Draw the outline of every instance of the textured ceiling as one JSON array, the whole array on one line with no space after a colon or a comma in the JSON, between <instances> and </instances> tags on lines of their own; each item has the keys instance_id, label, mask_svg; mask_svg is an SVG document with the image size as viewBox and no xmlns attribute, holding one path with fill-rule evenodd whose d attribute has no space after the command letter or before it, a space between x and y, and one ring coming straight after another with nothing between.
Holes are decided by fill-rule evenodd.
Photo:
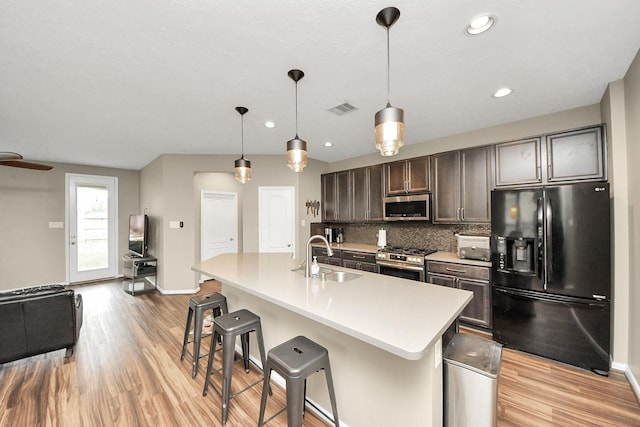
<instances>
[{"instance_id":1,"label":"textured ceiling","mask_svg":"<svg viewBox=\"0 0 640 427\"><path fill-rule=\"evenodd\" d=\"M280 0L264 1L226 0L76 0L44 1L4 0L0 6L0 151L18 151L30 160L59 162L140 169L162 153L228 154L240 156L240 117L234 108L240 104L250 110L244 117L244 150L247 158L259 154L285 154L286 141L295 135L295 88L286 71L299 67L307 75L298 83L299 135L308 142L309 156L328 162L373 153L373 115L386 104L386 33L374 20L378 10L394 4L402 14L391 30L391 103L405 110L407 144L600 102L607 83L623 77L640 46L640 0L538 0L534 1L412 0L389 2L357 0ZM487 11L497 16L497 25L485 34L471 38L463 33L468 20ZM359 109L339 117L326 110L346 101ZM498 100L490 95L502 85L515 89L511 96ZM272 119L278 127L268 130L262 124ZM326 140L335 143L330 149L321 146Z\"/></svg>"}]
</instances>

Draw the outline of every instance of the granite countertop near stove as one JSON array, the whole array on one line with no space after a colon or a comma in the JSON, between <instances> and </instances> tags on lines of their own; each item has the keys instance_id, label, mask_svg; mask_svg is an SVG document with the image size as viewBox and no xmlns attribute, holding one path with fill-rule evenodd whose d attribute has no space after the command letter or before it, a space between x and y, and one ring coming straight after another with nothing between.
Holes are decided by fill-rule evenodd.
<instances>
[{"instance_id":1,"label":"granite countertop near stove","mask_svg":"<svg viewBox=\"0 0 640 427\"><path fill-rule=\"evenodd\" d=\"M330 245L332 249L336 249L349 251L364 252L376 254L378 247L374 245L356 243L346 242L343 243L331 243ZM311 247L325 247L324 243L319 241L315 241L311 243Z\"/></svg>"},{"instance_id":2,"label":"granite countertop near stove","mask_svg":"<svg viewBox=\"0 0 640 427\"><path fill-rule=\"evenodd\" d=\"M454 263L468 265L486 267L491 267L491 261L485 261L459 258L456 253L443 251L439 251L429 255L425 257L427 261L437 261Z\"/></svg>"}]
</instances>

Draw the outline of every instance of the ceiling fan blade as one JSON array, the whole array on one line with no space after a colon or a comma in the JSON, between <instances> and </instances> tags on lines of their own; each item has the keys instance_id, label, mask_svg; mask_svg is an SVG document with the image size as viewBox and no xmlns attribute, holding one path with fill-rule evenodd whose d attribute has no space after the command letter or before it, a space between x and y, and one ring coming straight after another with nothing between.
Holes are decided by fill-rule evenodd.
<instances>
[{"instance_id":1,"label":"ceiling fan blade","mask_svg":"<svg viewBox=\"0 0 640 427\"><path fill-rule=\"evenodd\" d=\"M34 170L38 170L47 171L53 169L53 167L49 165L40 164L28 162L17 160L0 160L0 165L8 166L13 167L30 169Z\"/></svg>"},{"instance_id":2,"label":"ceiling fan blade","mask_svg":"<svg viewBox=\"0 0 640 427\"><path fill-rule=\"evenodd\" d=\"M0 161L16 160L20 160L24 158L19 154L14 152L0 152Z\"/></svg>"}]
</instances>

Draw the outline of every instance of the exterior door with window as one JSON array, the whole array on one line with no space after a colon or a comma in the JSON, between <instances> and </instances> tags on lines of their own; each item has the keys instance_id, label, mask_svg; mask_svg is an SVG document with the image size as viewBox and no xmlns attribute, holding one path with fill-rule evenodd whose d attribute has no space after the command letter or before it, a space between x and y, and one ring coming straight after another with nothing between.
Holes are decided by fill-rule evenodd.
<instances>
[{"instance_id":1,"label":"exterior door with window","mask_svg":"<svg viewBox=\"0 0 640 427\"><path fill-rule=\"evenodd\" d=\"M118 271L117 240L117 177L71 174L66 174L66 181L67 195L66 199L67 233L66 239L67 245L67 282L73 283L111 278L116 277Z\"/></svg>"}]
</instances>

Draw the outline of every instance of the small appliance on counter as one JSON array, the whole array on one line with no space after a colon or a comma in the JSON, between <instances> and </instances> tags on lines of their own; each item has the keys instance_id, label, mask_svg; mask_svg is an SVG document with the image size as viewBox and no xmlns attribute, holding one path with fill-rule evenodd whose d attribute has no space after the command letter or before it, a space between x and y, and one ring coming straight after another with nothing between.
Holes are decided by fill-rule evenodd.
<instances>
[{"instance_id":1,"label":"small appliance on counter","mask_svg":"<svg viewBox=\"0 0 640 427\"><path fill-rule=\"evenodd\" d=\"M331 243L344 243L344 233L343 228L339 227L340 228L325 227L324 231L324 235L328 242Z\"/></svg>"},{"instance_id":2,"label":"small appliance on counter","mask_svg":"<svg viewBox=\"0 0 640 427\"><path fill-rule=\"evenodd\" d=\"M456 235L457 241L457 254L459 258L468 259L487 261L490 261L491 257L490 244L490 239L488 236L470 235L463 235L459 234Z\"/></svg>"}]
</instances>

